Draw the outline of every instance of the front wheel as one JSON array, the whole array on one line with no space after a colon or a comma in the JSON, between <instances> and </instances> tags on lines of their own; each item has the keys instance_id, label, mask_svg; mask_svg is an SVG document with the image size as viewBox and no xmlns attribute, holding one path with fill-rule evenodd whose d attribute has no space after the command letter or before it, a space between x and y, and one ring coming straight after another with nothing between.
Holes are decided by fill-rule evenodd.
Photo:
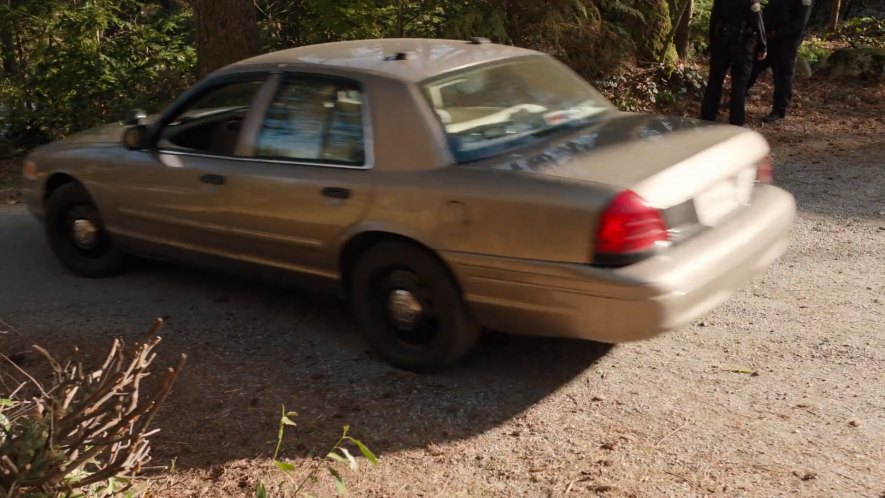
<instances>
[{"instance_id":1,"label":"front wheel","mask_svg":"<svg viewBox=\"0 0 885 498\"><path fill-rule=\"evenodd\" d=\"M69 183L58 188L50 196L46 205L46 226L50 247L64 266L79 275L94 278L116 275L124 270L127 256L115 246L110 235L105 229L99 212L88 193L79 183Z\"/></svg>"},{"instance_id":2,"label":"front wheel","mask_svg":"<svg viewBox=\"0 0 885 498\"><path fill-rule=\"evenodd\" d=\"M381 243L371 248L358 262L351 279L351 297L355 313L368 340L378 354L395 367L422 372L436 371L457 361L470 351L478 339L480 329L462 298L460 290L446 267L433 255L424 249L408 243L393 241Z\"/></svg>"}]
</instances>

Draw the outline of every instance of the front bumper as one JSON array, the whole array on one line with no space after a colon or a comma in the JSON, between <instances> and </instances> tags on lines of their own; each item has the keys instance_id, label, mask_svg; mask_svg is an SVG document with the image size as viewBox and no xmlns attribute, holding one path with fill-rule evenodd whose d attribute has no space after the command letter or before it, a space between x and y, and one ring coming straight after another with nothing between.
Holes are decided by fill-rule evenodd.
<instances>
[{"instance_id":1,"label":"front bumper","mask_svg":"<svg viewBox=\"0 0 885 498\"><path fill-rule=\"evenodd\" d=\"M455 273L479 322L487 328L521 334L579 338L614 343L645 339L688 323L717 306L780 256L789 245L790 231L796 212L793 196L777 187L762 185L756 187L754 203L728 222L702 233L662 254L623 268L609 269L579 264L552 263L448 252L441 253Z\"/></svg>"}]
</instances>

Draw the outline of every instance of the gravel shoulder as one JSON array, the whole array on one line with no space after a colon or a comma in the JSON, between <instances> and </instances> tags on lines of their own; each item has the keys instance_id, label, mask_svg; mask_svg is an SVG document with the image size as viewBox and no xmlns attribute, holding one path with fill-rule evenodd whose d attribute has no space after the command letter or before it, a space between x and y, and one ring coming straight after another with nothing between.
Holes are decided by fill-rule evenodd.
<instances>
[{"instance_id":1,"label":"gravel shoulder","mask_svg":"<svg viewBox=\"0 0 885 498\"><path fill-rule=\"evenodd\" d=\"M259 480L274 486L286 479L270 465L281 404L300 413L284 441L282 455L305 469L308 451L333 444L343 424L381 456L381 465L342 472L354 496L785 496L885 497L885 194L885 152L882 99L860 108L835 88L821 107L807 111L800 93L800 108L781 126L760 129L774 143L777 182L796 196L800 211L791 248L783 258L723 306L696 323L653 340L614 347L585 342L490 336L465 366L441 375L421 376L396 371L372 359L339 302L303 291L158 263L145 263L119 279L82 280L65 273L50 256L39 227L21 206L0 207L0 319L14 326L27 340L60 348L77 344L87 357L98 357L116 334L133 340L158 316L170 316L160 353L171 363L179 352L189 353L189 363L155 425L163 430L153 438L155 464L176 466L140 486L152 496L250 496ZM321 480L308 491L317 497L334 495L332 481ZM761 117L767 109L759 99L751 101L750 114ZM855 94L861 100L883 95L880 88Z\"/></svg>"}]
</instances>

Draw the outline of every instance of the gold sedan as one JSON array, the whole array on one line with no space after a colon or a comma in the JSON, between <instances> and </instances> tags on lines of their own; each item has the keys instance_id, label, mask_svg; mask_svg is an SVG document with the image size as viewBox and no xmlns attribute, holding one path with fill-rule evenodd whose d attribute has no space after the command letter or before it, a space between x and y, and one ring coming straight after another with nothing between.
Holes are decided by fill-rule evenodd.
<instances>
[{"instance_id":1,"label":"gold sedan","mask_svg":"<svg viewBox=\"0 0 885 498\"><path fill-rule=\"evenodd\" d=\"M787 247L795 210L793 196L771 184L769 145L757 132L686 119L619 112L589 84L546 54L476 40L376 40L325 44L275 52L239 62L208 76L156 117L134 111L127 121L89 130L33 151L25 164L25 199L31 211L45 224L50 244L63 265L84 276L103 278L123 271L129 254L175 260L227 270L240 269L277 278L298 276L310 284L332 283L345 292L369 342L382 357L398 367L426 371L444 367L470 352L483 327L523 334L580 338L614 343L644 339L682 325L712 309L778 257Z\"/></svg>"}]
</instances>

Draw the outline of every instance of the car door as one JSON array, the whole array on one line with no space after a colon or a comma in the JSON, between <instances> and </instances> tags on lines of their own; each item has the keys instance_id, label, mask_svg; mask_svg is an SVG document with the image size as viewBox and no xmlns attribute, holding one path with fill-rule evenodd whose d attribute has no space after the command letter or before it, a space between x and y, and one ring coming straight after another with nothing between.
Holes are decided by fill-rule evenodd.
<instances>
[{"instance_id":1,"label":"car door","mask_svg":"<svg viewBox=\"0 0 885 498\"><path fill-rule=\"evenodd\" d=\"M335 278L337 267L337 246L346 230L363 217L371 197L372 152L365 94L357 81L309 74L285 74L275 91L261 122L246 139L251 160L236 165L228 170L228 187L231 195L230 220L233 243L243 258L304 273Z\"/></svg>"},{"instance_id":2,"label":"car door","mask_svg":"<svg viewBox=\"0 0 885 498\"><path fill-rule=\"evenodd\" d=\"M222 172L238 160L241 132L249 118L260 119L254 112L256 99L267 82L267 74L256 73L227 76L209 81L194 91L192 96L173 106L157 123L153 131L155 146L141 152L140 161L133 161L126 169L127 180L120 183L118 220L124 235L172 247L224 255L228 255L227 245L230 241L229 216L230 193L225 187L226 179Z\"/></svg>"}]
</instances>

